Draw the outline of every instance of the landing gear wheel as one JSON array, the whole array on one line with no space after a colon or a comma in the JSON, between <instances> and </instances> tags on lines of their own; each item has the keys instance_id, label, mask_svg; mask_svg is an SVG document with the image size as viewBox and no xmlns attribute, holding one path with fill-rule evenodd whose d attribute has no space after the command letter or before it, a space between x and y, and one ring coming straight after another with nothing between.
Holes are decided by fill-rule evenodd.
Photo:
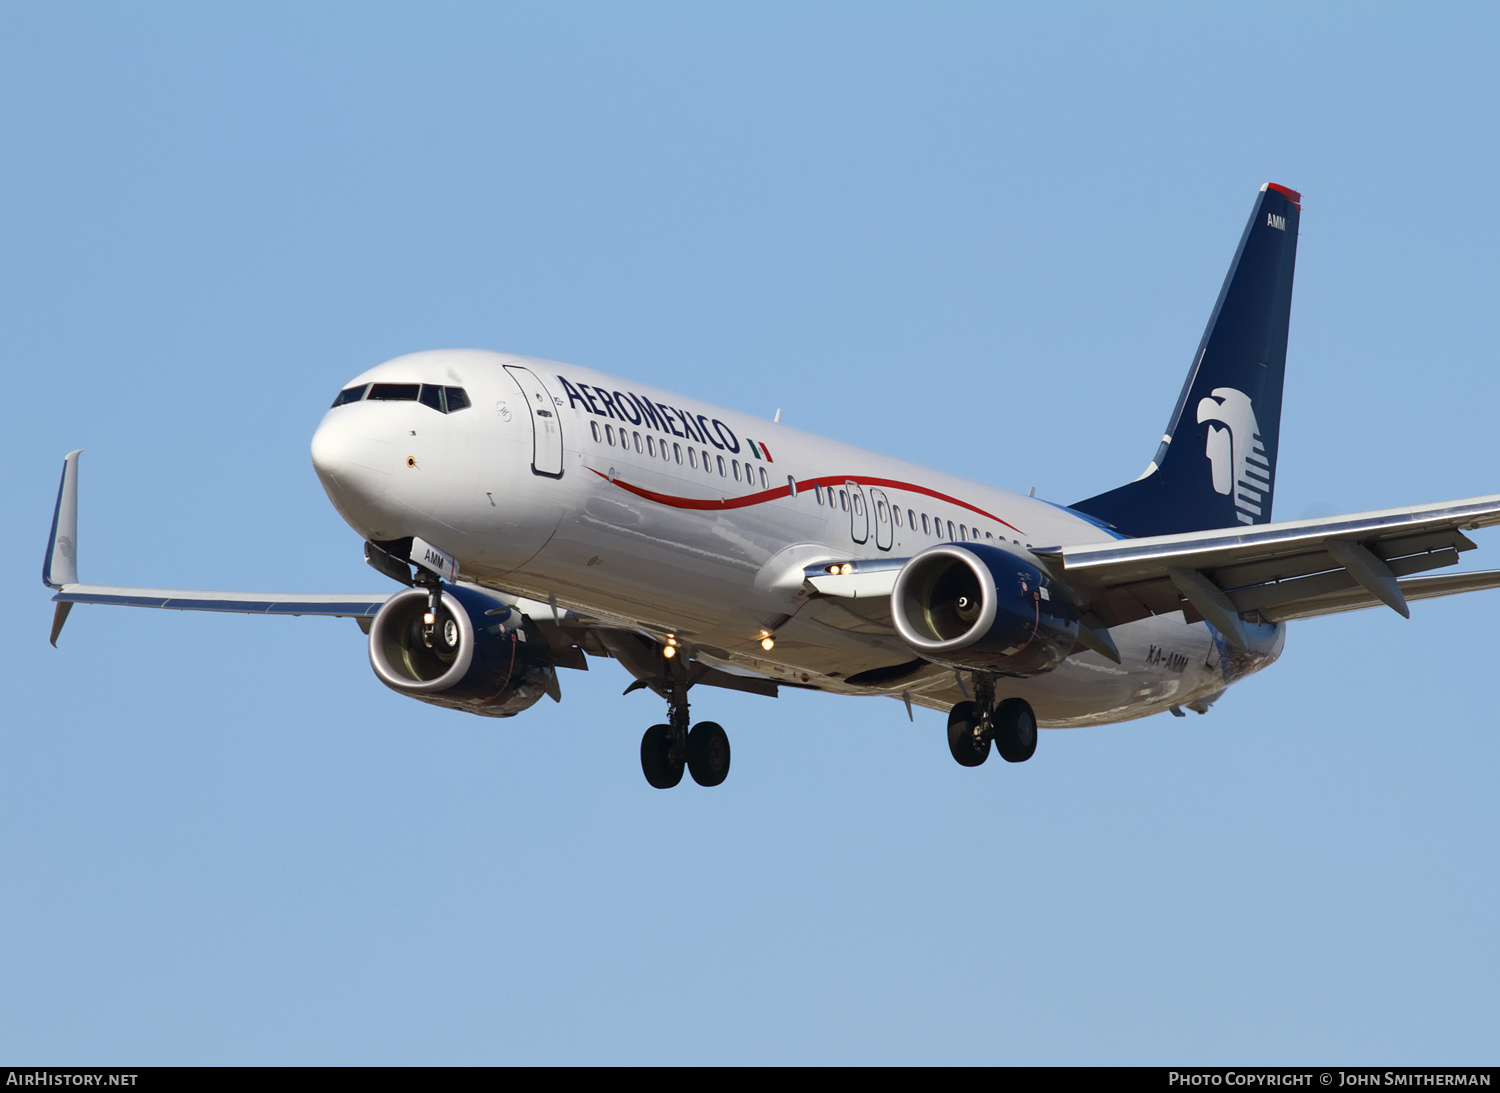
<instances>
[{"instance_id":1,"label":"landing gear wheel","mask_svg":"<svg viewBox=\"0 0 1500 1093\"><path fill-rule=\"evenodd\" d=\"M996 748L1002 758L1011 763L1023 762L1031 758L1036 749L1038 733L1035 717L1030 704L1021 699L1011 698L999 703L994 714L994 740Z\"/></svg>"},{"instance_id":2,"label":"landing gear wheel","mask_svg":"<svg viewBox=\"0 0 1500 1093\"><path fill-rule=\"evenodd\" d=\"M641 763L644 775L650 785L659 789L673 788L681 782L684 767L682 757L677 754L674 764L672 731L669 725L657 724L646 730L641 742Z\"/></svg>"},{"instance_id":3,"label":"landing gear wheel","mask_svg":"<svg viewBox=\"0 0 1500 1093\"><path fill-rule=\"evenodd\" d=\"M725 780L729 771L731 757L729 740L726 732L719 724L712 722L701 722L692 729L688 736L687 749L687 765L693 779L700 785L706 787L718 786Z\"/></svg>"},{"instance_id":4,"label":"landing gear wheel","mask_svg":"<svg viewBox=\"0 0 1500 1093\"><path fill-rule=\"evenodd\" d=\"M976 767L986 760L990 751L990 738L978 732L983 717L976 702L965 701L953 706L949 713L948 726L948 741L953 758L961 765L967 767Z\"/></svg>"}]
</instances>

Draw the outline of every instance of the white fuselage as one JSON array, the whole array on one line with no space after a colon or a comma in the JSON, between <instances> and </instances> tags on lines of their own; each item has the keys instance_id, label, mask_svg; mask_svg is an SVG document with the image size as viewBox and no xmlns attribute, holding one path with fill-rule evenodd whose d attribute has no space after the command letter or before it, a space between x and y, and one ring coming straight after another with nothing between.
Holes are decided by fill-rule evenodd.
<instances>
[{"instance_id":1,"label":"white fuselage","mask_svg":"<svg viewBox=\"0 0 1500 1093\"><path fill-rule=\"evenodd\" d=\"M880 685L849 684L849 676L911 662L916 656L884 623L871 621L845 601L811 595L803 576L807 565L911 555L940 542L1001 539L1022 548L1097 542L1110 534L1070 510L576 366L474 349L418 353L381 364L350 382L460 386L472 405L447 414L416 401L356 401L330 409L312 441L313 462L337 511L367 540L418 536L458 558L461 579L598 617L662 638L672 634L699 659L722 668L840 693L900 695L942 709L965 697L954 671L931 666ZM1042 677L999 679L999 691L1028 699L1045 726L1073 726L1121 720L1211 701L1232 681L1272 662L1282 649L1283 627L1255 627L1252 653L1230 649L1209 626L1172 613L1112 629L1122 664L1082 651ZM772 650L761 648L766 632L775 632Z\"/></svg>"}]
</instances>

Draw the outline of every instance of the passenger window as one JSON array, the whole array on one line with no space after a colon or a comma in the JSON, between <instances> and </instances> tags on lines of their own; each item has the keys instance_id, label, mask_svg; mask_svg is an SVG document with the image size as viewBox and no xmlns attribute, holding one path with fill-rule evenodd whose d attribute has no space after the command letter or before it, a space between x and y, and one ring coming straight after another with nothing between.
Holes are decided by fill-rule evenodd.
<instances>
[{"instance_id":1,"label":"passenger window","mask_svg":"<svg viewBox=\"0 0 1500 1093\"><path fill-rule=\"evenodd\" d=\"M726 470L725 461L722 456L717 456L717 464L718 472L721 477L727 477Z\"/></svg>"},{"instance_id":2,"label":"passenger window","mask_svg":"<svg viewBox=\"0 0 1500 1093\"><path fill-rule=\"evenodd\" d=\"M956 538L954 525L951 520L947 522L948 536L950 541Z\"/></svg>"},{"instance_id":3,"label":"passenger window","mask_svg":"<svg viewBox=\"0 0 1500 1093\"><path fill-rule=\"evenodd\" d=\"M701 450L702 466L706 473L712 473L712 460L710 454L705 450ZM720 472L722 475L722 457L720 460Z\"/></svg>"},{"instance_id":4,"label":"passenger window","mask_svg":"<svg viewBox=\"0 0 1500 1093\"><path fill-rule=\"evenodd\" d=\"M960 525L958 529L960 541L966 542L968 538L967 534L967 530L964 526Z\"/></svg>"},{"instance_id":5,"label":"passenger window","mask_svg":"<svg viewBox=\"0 0 1500 1093\"><path fill-rule=\"evenodd\" d=\"M596 420L590 423L593 438L596 443L601 441L601 435L599 425Z\"/></svg>"},{"instance_id":6,"label":"passenger window","mask_svg":"<svg viewBox=\"0 0 1500 1093\"><path fill-rule=\"evenodd\" d=\"M916 515L913 510L909 509L907 511L908 525L915 533L917 526L917 520Z\"/></svg>"},{"instance_id":7,"label":"passenger window","mask_svg":"<svg viewBox=\"0 0 1500 1093\"><path fill-rule=\"evenodd\" d=\"M647 454L653 458L656 454L655 443L653 438L648 434L646 438L646 444Z\"/></svg>"},{"instance_id":8,"label":"passenger window","mask_svg":"<svg viewBox=\"0 0 1500 1093\"><path fill-rule=\"evenodd\" d=\"M613 427L607 424L604 426L607 442L610 446L613 446L615 442Z\"/></svg>"},{"instance_id":9,"label":"passenger window","mask_svg":"<svg viewBox=\"0 0 1500 1093\"><path fill-rule=\"evenodd\" d=\"M839 493L840 506L844 511L848 511L849 507L848 500L848 494L846 490L840 490Z\"/></svg>"},{"instance_id":10,"label":"passenger window","mask_svg":"<svg viewBox=\"0 0 1500 1093\"><path fill-rule=\"evenodd\" d=\"M763 467L758 469L759 473L760 483L762 489L769 489L768 477L764 468Z\"/></svg>"},{"instance_id":11,"label":"passenger window","mask_svg":"<svg viewBox=\"0 0 1500 1093\"><path fill-rule=\"evenodd\" d=\"M931 534L929 523L929 519L927 514L922 514L921 520L922 524L922 529L924 534Z\"/></svg>"},{"instance_id":12,"label":"passenger window","mask_svg":"<svg viewBox=\"0 0 1500 1093\"><path fill-rule=\"evenodd\" d=\"M978 541L980 537L979 529L975 528L971 528L971 533L973 540Z\"/></svg>"},{"instance_id":13,"label":"passenger window","mask_svg":"<svg viewBox=\"0 0 1500 1093\"><path fill-rule=\"evenodd\" d=\"M985 538L988 540L992 540L993 536L991 532L987 531L985 533Z\"/></svg>"},{"instance_id":14,"label":"passenger window","mask_svg":"<svg viewBox=\"0 0 1500 1093\"><path fill-rule=\"evenodd\" d=\"M683 461L682 456L682 450L679 444L674 443L672 445L675 462L680 465Z\"/></svg>"},{"instance_id":15,"label":"passenger window","mask_svg":"<svg viewBox=\"0 0 1500 1093\"><path fill-rule=\"evenodd\" d=\"M788 483L789 496L795 498L798 492L797 488L797 484L794 476L788 475L787 479Z\"/></svg>"},{"instance_id":16,"label":"passenger window","mask_svg":"<svg viewBox=\"0 0 1500 1093\"><path fill-rule=\"evenodd\" d=\"M357 401L363 398L368 385L359 385L343 389L330 406L334 407Z\"/></svg>"},{"instance_id":17,"label":"passenger window","mask_svg":"<svg viewBox=\"0 0 1500 1093\"><path fill-rule=\"evenodd\" d=\"M372 385L368 398L372 400L387 401L414 401L418 399L420 384L407 384L377 383Z\"/></svg>"},{"instance_id":18,"label":"passenger window","mask_svg":"<svg viewBox=\"0 0 1500 1093\"><path fill-rule=\"evenodd\" d=\"M694 449L688 448L688 459L690 467L696 470L697 466L695 453ZM680 452L678 461L680 462Z\"/></svg>"},{"instance_id":19,"label":"passenger window","mask_svg":"<svg viewBox=\"0 0 1500 1093\"><path fill-rule=\"evenodd\" d=\"M814 487L814 491L817 501L820 506L824 505L824 500L822 490L820 486L816 485Z\"/></svg>"},{"instance_id":20,"label":"passenger window","mask_svg":"<svg viewBox=\"0 0 1500 1093\"><path fill-rule=\"evenodd\" d=\"M738 461L732 459L730 462L732 469L733 477L735 481L740 481L740 467Z\"/></svg>"},{"instance_id":21,"label":"passenger window","mask_svg":"<svg viewBox=\"0 0 1500 1093\"><path fill-rule=\"evenodd\" d=\"M633 435L633 439L635 451L640 455L643 451L642 440L641 435L636 431Z\"/></svg>"},{"instance_id":22,"label":"passenger window","mask_svg":"<svg viewBox=\"0 0 1500 1093\"><path fill-rule=\"evenodd\" d=\"M471 403L464 389L460 387L444 387L446 398L446 413L452 413L470 407Z\"/></svg>"},{"instance_id":23,"label":"passenger window","mask_svg":"<svg viewBox=\"0 0 1500 1093\"><path fill-rule=\"evenodd\" d=\"M620 447L628 452L631 446L630 437L627 431L622 428L619 431Z\"/></svg>"}]
</instances>

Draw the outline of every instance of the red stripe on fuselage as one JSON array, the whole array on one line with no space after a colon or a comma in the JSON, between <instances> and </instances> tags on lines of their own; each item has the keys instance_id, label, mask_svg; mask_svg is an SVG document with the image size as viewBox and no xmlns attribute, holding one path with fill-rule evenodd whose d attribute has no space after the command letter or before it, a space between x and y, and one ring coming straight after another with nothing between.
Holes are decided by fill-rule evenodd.
<instances>
[{"instance_id":1,"label":"red stripe on fuselage","mask_svg":"<svg viewBox=\"0 0 1500 1093\"><path fill-rule=\"evenodd\" d=\"M614 485L645 499L675 508L697 510L719 510L743 508L765 503L791 494L790 486L782 486L745 495L718 499L696 499L660 493L625 482L617 476L612 480ZM1000 517L959 499L919 485L883 478L829 476L799 481L796 483L798 491L816 486L837 487L852 483L917 493L961 507L1005 526L1021 535L1025 533ZM600 477L609 480L609 475L592 468L587 468Z\"/></svg>"}]
</instances>

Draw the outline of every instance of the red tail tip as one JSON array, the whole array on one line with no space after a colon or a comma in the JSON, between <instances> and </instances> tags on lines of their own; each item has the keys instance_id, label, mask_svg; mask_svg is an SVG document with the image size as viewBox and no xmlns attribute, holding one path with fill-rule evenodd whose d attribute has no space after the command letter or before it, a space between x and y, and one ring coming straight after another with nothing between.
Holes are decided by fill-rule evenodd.
<instances>
[{"instance_id":1,"label":"red tail tip","mask_svg":"<svg viewBox=\"0 0 1500 1093\"><path fill-rule=\"evenodd\" d=\"M1268 182L1261 187L1262 191L1269 190L1277 192L1289 199L1300 211L1301 194L1291 188L1278 184Z\"/></svg>"}]
</instances>

